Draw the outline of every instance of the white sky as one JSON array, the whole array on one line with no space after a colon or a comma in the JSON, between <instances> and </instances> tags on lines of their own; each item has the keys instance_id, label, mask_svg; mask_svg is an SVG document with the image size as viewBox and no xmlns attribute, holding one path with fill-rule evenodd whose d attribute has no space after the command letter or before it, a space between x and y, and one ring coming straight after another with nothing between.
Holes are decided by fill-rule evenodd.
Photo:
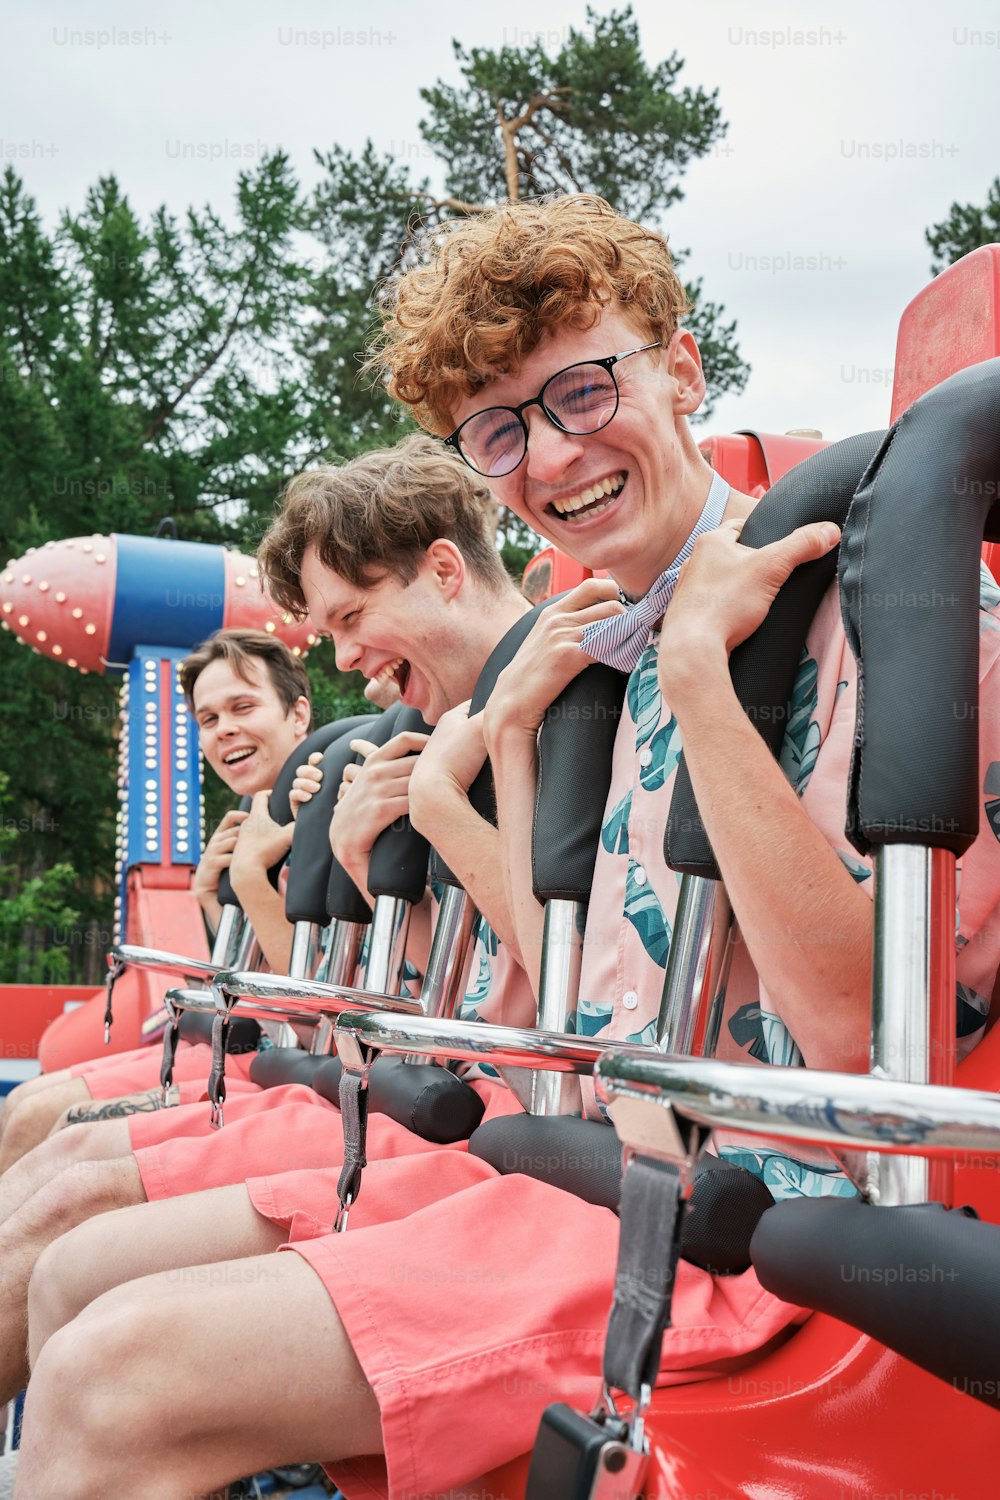
<instances>
[{"instance_id":1,"label":"white sky","mask_svg":"<svg viewBox=\"0 0 1000 1500\"><path fill-rule=\"evenodd\" d=\"M989 0L846 0L843 4L635 0L645 55L653 63L675 49L687 61L680 82L718 88L730 133L713 155L693 165L684 180L686 196L665 225L674 243L692 251L686 270L704 277L705 292L737 318L741 350L754 369L745 395L722 400L707 431L817 426L833 438L886 423L897 320L904 306L929 278L930 255L922 233L956 201L982 204L1000 165L1000 10ZM35 0L0 30L0 160L14 162L48 220L65 206L80 207L86 187L101 173L115 173L142 215L162 202L180 212L191 202L229 209L237 170L269 147L284 147L307 185L316 179L312 147L361 147L365 137L422 167L419 86L458 78L449 41L484 47L521 44L537 34L555 51L571 25L583 25L586 6L557 0L509 0L475 9L463 0L369 0L364 6L317 0L182 0L133 6Z\"/></svg>"}]
</instances>

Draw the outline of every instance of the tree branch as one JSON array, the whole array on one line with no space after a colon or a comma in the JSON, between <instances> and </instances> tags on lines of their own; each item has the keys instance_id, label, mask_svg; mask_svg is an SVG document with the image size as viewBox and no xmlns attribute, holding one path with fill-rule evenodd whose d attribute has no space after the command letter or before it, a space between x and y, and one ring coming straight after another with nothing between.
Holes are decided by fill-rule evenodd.
<instances>
[{"instance_id":1,"label":"tree branch","mask_svg":"<svg viewBox=\"0 0 1000 1500\"><path fill-rule=\"evenodd\" d=\"M172 400L155 413L142 435L139 446L143 447L159 432L181 403L194 387L218 362L225 352L241 325L240 319L248 297L259 257L259 250L251 262L238 304L221 341L200 367L182 385Z\"/></svg>"},{"instance_id":2,"label":"tree branch","mask_svg":"<svg viewBox=\"0 0 1000 1500\"><path fill-rule=\"evenodd\" d=\"M561 86L541 94L533 95L521 114L509 120L504 113L502 101L493 97L503 141L505 182L509 201L516 202L520 199L519 168L516 139L518 132L533 121L536 114L545 107L554 110L564 109L568 102L556 96L569 93L573 90L568 86Z\"/></svg>"}]
</instances>

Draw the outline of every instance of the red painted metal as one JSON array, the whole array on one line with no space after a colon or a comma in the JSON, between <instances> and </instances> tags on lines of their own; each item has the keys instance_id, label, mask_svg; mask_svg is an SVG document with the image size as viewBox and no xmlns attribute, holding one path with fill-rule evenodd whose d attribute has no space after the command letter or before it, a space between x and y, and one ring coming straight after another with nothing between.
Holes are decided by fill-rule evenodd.
<instances>
[{"instance_id":1,"label":"red painted metal","mask_svg":"<svg viewBox=\"0 0 1000 1500\"><path fill-rule=\"evenodd\" d=\"M67 1005L82 1006L96 994L92 986L30 984L26 985L4 984L0 986L0 1059L26 1061L37 1058L43 1033L48 1025L64 1014Z\"/></svg>"},{"instance_id":2,"label":"red painted metal","mask_svg":"<svg viewBox=\"0 0 1000 1500\"><path fill-rule=\"evenodd\" d=\"M90 1058L131 1050L142 1044L141 1022L162 1004L164 992L172 982L169 977L149 970L130 968L119 979L114 990L114 1022L108 1047L103 1042L105 997L103 989L81 1008L57 1017L42 1039L38 1052L43 1071L50 1072ZM129 873L126 941L196 958L208 958L209 949L200 907L189 887L191 867L185 867L188 885L181 889L163 879L174 872L159 866L135 866Z\"/></svg>"},{"instance_id":3,"label":"red painted metal","mask_svg":"<svg viewBox=\"0 0 1000 1500\"><path fill-rule=\"evenodd\" d=\"M918 293L905 310L900 321L897 340L893 394L890 421L895 421L916 399L954 373L1000 354L1000 243L980 247L949 267Z\"/></svg>"},{"instance_id":4,"label":"red painted metal","mask_svg":"<svg viewBox=\"0 0 1000 1500\"><path fill-rule=\"evenodd\" d=\"M30 647L83 672L105 673L116 595L118 550L116 536L95 535L46 542L41 548L28 550L22 558L9 561L0 578L0 625ZM283 638L300 656L317 640L308 624L294 621L263 594L255 561L236 552L223 551L225 590L222 619L223 626L266 630Z\"/></svg>"}]
</instances>

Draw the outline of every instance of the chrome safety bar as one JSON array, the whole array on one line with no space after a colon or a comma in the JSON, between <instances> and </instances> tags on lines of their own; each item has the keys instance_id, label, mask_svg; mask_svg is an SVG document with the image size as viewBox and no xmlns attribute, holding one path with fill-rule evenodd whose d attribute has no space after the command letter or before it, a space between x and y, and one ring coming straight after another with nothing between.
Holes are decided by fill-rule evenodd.
<instances>
[{"instance_id":1,"label":"chrome safety bar","mask_svg":"<svg viewBox=\"0 0 1000 1500\"><path fill-rule=\"evenodd\" d=\"M220 974L211 990L180 990L170 992L173 1003L180 1009L213 1014L223 1007L234 1014L260 1020L278 1019L296 1025L315 1026L325 1017L335 1018L343 1011L368 1011L374 1002L382 1008L410 1015L420 1015L420 1007L417 1001L402 997L310 981L297 981L284 976L230 972Z\"/></svg>"},{"instance_id":2,"label":"chrome safety bar","mask_svg":"<svg viewBox=\"0 0 1000 1500\"><path fill-rule=\"evenodd\" d=\"M954 923L956 883L954 856L947 851L902 844L879 847L875 857L874 959L873 963L871 1073L916 1084L952 1085L954 1064L956 970ZM885 1205L935 1201L952 1202L952 1174L948 1162L887 1162L871 1156L852 1172L866 1198Z\"/></svg>"},{"instance_id":3,"label":"chrome safety bar","mask_svg":"<svg viewBox=\"0 0 1000 1500\"><path fill-rule=\"evenodd\" d=\"M399 898L384 895L376 898L371 924L365 982L373 991L398 992L402 984L411 909L410 903Z\"/></svg>"},{"instance_id":4,"label":"chrome safety bar","mask_svg":"<svg viewBox=\"0 0 1000 1500\"><path fill-rule=\"evenodd\" d=\"M554 1073L590 1075L598 1059L610 1051L639 1056L647 1055L649 1048L637 1043L603 1041L544 1030L503 1026L477 1021L440 1021L421 1016L405 1017L370 1011L342 1015L334 1031L338 1052L347 1067L359 1069L366 1065L363 1047L373 1051L404 1052L429 1058L487 1063L492 1066L543 1069Z\"/></svg>"},{"instance_id":5,"label":"chrome safety bar","mask_svg":"<svg viewBox=\"0 0 1000 1500\"><path fill-rule=\"evenodd\" d=\"M595 1075L598 1096L606 1105L624 1146L677 1161L677 1115L713 1129L743 1131L791 1142L886 1154L945 1159L960 1154L975 1166L981 1158L1000 1155L1000 1095L967 1089L901 1081L884 1077L773 1066L765 1067L706 1059L658 1056L646 1051L640 1056L608 1051L598 1062Z\"/></svg>"},{"instance_id":6,"label":"chrome safety bar","mask_svg":"<svg viewBox=\"0 0 1000 1500\"><path fill-rule=\"evenodd\" d=\"M656 1029L656 1045L662 1053L715 1055L736 929L732 912L723 883L686 873L681 878Z\"/></svg>"},{"instance_id":7,"label":"chrome safety bar","mask_svg":"<svg viewBox=\"0 0 1000 1500\"><path fill-rule=\"evenodd\" d=\"M569 1017L577 1007L587 906L580 901L552 898L545 903L541 966L539 982L538 1027L543 1031L566 1035ZM545 1116L571 1113L581 1108L579 1085L574 1078L560 1077L559 1072L537 1071L532 1078L529 1111L532 1115Z\"/></svg>"}]
</instances>

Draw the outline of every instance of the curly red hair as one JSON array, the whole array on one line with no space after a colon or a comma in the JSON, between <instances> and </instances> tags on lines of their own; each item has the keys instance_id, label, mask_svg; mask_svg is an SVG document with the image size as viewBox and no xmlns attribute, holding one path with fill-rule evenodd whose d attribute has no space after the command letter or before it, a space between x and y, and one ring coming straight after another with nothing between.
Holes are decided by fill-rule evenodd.
<instances>
[{"instance_id":1,"label":"curly red hair","mask_svg":"<svg viewBox=\"0 0 1000 1500\"><path fill-rule=\"evenodd\" d=\"M424 229L396 274L381 287L379 299L383 328L366 366L426 429L441 436L452 430L454 405L494 379L514 371L547 333L568 325L583 329L593 324L602 306L615 300L633 311L652 339L667 344L690 305L662 235L620 216L604 199L579 195L509 204Z\"/></svg>"}]
</instances>

